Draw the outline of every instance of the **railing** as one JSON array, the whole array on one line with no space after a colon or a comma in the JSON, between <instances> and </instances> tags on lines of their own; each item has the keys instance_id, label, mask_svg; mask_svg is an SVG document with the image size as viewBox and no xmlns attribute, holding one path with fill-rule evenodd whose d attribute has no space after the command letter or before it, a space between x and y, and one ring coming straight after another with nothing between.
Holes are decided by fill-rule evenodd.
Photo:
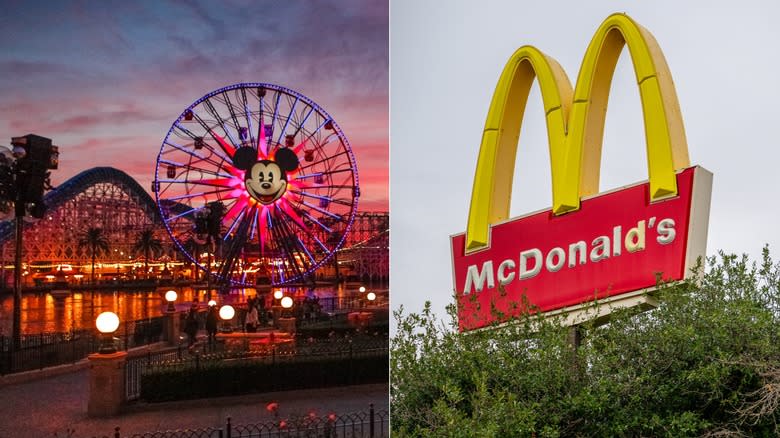
<instances>
[{"instance_id":1,"label":"railing","mask_svg":"<svg viewBox=\"0 0 780 438\"><path fill-rule=\"evenodd\" d=\"M14 349L13 338L5 336L0 336L0 375L9 374L76 362L97 351L100 343L94 330L75 330L70 332L60 333L55 332L23 335L20 340L20 348ZM117 348L125 350L135 347L157 342L163 339L163 317L156 317L143 320L131 321L121 324L115 335L115 340Z\"/></svg>"},{"instance_id":2,"label":"railing","mask_svg":"<svg viewBox=\"0 0 780 438\"><path fill-rule=\"evenodd\" d=\"M387 338L381 337L377 338L357 338L353 340L319 341L311 342L307 341L299 342L293 347L286 345L273 345L268 349L257 351L246 350L230 351L213 351L193 354L180 348L128 359L125 368L125 385L126 401L139 400L141 393L141 376L147 373L151 374L176 369L200 369L204 367L218 366L229 361L234 362L238 360L252 360L254 364L263 365L285 363L307 362L315 360L335 359L340 358L348 360L370 357L387 356L389 349Z\"/></svg>"},{"instance_id":3,"label":"railing","mask_svg":"<svg viewBox=\"0 0 780 438\"><path fill-rule=\"evenodd\" d=\"M372 305L365 297L350 295L352 296L340 297L334 297L320 298L317 300L322 312L329 313L334 313L340 311L360 310L368 307ZM379 294L377 298L382 298L386 303L386 298L384 298L383 294Z\"/></svg>"},{"instance_id":4,"label":"railing","mask_svg":"<svg viewBox=\"0 0 780 438\"><path fill-rule=\"evenodd\" d=\"M0 375L8 374L44 368L50 366L74 363L92 353L96 352L98 347L98 340L91 331L81 330L67 333L44 333L22 336L20 348L14 350L13 337L0 336Z\"/></svg>"},{"instance_id":5,"label":"railing","mask_svg":"<svg viewBox=\"0 0 780 438\"><path fill-rule=\"evenodd\" d=\"M246 350L232 351L219 351L211 353L193 354L187 352L183 354L173 351L159 360L146 361L145 357L129 359L127 363L135 361L146 363L144 371L154 372L172 368L198 368L227 360L246 359L252 359L256 362L273 364L281 362L292 363L310 360L314 358L347 358L370 357L388 354L388 343L386 339L367 338L346 341L342 340L336 341L300 342L292 348L284 345L272 345L269 350L257 351Z\"/></svg>"},{"instance_id":6,"label":"railing","mask_svg":"<svg viewBox=\"0 0 780 438\"><path fill-rule=\"evenodd\" d=\"M163 362L169 362L181 358L183 354L181 347L177 348L156 352L150 352L145 355L132 358L126 361L125 368L125 400L137 400L140 396L140 385L139 385L141 373L151 364Z\"/></svg>"},{"instance_id":7,"label":"railing","mask_svg":"<svg viewBox=\"0 0 780 438\"><path fill-rule=\"evenodd\" d=\"M361 412L338 415L334 414L319 416L312 414L295 418L278 418L272 421L241 425L233 425L229 416L224 427L214 428L205 428L159 431L131 435L124 438L248 438L295 437L316 437L328 438L365 437L369 438L389 436L388 411L384 410L375 411L371 403L368 412ZM117 426L114 431L113 438L123 438L121 431Z\"/></svg>"}]
</instances>

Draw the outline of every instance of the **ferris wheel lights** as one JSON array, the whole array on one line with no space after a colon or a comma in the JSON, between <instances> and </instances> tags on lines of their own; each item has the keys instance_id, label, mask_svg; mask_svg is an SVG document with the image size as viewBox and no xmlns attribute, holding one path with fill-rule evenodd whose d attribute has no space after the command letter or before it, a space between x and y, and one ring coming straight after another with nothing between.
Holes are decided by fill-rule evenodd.
<instances>
[{"instance_id":1,"label":"ferris wheel lights","mask_svg":"<svg viewBox=\"0 0 780 438\"><path fill-rule=\"evenodd\" d=\"M218 260L204 268L215 275L220 266L232 266L227 275L234 283L254 283L262 273L275 285L287 284L318 269L335 251L316 239L302 239L303 250L315 249L306 265L301 262L308 257L302 252L298 254L279 242L280 236L271 234L271 228L289 226L292 234L309 232L345 233L351 225L354 214L354 187L358 182L354 157L346 139L336 127L336 121L316 104L293 90L266 83L240 83L215 90L186 108L173 124L158 156L153 190L158 206L165 217L164 224L171 237L188 258L199 263L202 269L207 256L201 257L211 227L198 226L199 211L212 216L202 204L218 199L224 202L231 214L213 214L220 222L219 238L224 236L222 228L231 236L242 224L253 246L251 252L237 254L234 260ZM307 166L303 171L288 171L284 196L267 204L251 196L251 184L246 183L247 172L236 168L231 159L240 147L252 149L257 160L276 161L278 151L293 155ZM187 218L195 219L196 225L192 241L200 245L187 246L177 238L174 227L186 225ZM254 261L265 250L281 250L280 260ZM344 185L325 187L332 180L331 173L347 172ZM334 230L324 215L343 220L347 225L344 229ZM221 125L226 141L229 136L233 140L228 143L212 132ZM219 155L223 160L207 160L204 151ZM181 210L173 211L165 207L174 202L181 205ZM258 107L263 111L273 108L273 116L269 112L261 117L255 112ZM208 121L195 117L196 110L201 114L209 114ZM247 227L244 219L250 216L252 220ZM203 123L183 123L184 119ZM311 186L300 180L309 178ZM227 123L228 116L232 116L233 124ZM312 221L314 231L307 230ZM324 138L314 135L318 130Z\"/></svg>"}]
</instances>

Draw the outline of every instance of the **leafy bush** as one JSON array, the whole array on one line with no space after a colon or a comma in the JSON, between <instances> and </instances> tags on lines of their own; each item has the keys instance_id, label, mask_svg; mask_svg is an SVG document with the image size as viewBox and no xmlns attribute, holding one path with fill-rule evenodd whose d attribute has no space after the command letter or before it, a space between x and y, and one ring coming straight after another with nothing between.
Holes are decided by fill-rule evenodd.
<instances>
[{"instance_id":1,"label":"leafy bush","mask_svg":"<svg viewBox=\"0 0 780 438\"><path fill-rule=\"evenodd\" d=\"M617 311L605 326L581 325L582 343L576 350L568 341L572 329L560 326L560 321L530 315L508 326L462 334L458 334L454 304L448 308L450 323L438 321L427 304L421 314L394 312L399 330L391 341L391 416L394 435L471 437L648 436L780 436L780 292L780 273L765 248L761 265L750 263L746 256L721 255L708 260L708 269L698 284L660 285L654 294L661 304L657 309L643 313L633 310Z\"/></svg>"},{"instance_id":2,"label":"leafy bush","mask_svg":"<svg viewBox=\"0 0 780 438\"><path fill-rule=\"evenodd\" d=\"M172 367L141 376L141 399L151 402L191 399L252 393L349 385L355 384L388 382L387 354L367 357L315 359L273 364L266 361L254 361L250 359L215 362L206 362L200 367Z\"/></svg>"}]
</instances>

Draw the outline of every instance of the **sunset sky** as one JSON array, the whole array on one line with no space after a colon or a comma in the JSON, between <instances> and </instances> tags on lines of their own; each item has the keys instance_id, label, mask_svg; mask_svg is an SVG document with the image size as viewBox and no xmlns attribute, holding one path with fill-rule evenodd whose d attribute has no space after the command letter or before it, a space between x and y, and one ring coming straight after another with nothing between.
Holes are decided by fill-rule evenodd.
<instances>
[{"instance_id":1,"label":"sunset sky","mask_svg":"<svg viewBox=\"0 0 780 438\"><path fill-rule=\"evenodd\" d=\"M205 94L223 86L240 82L265 82L286 86L303 94L322 106L339 124L349 139L357 160L361 187L360 211L388 210L388 7L386 1L355 1L279 2L132 1L80 2L4 2L0 25L0 145L9 146L10 137L34 133L53 139L60 148L60 168L52 173L55 186L90 166L112 166L127 172L149 190L160 145L172 122L186 107Z\"/></svg>"}]
</instances>

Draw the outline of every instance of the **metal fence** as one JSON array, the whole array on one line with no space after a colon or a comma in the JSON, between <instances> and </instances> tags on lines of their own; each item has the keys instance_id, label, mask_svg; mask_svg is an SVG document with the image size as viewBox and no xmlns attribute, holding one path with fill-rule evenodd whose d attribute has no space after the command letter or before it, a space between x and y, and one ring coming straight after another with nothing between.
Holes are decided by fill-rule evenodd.
<instances>
[{"instance_id":1,"label":"metal fence","mask_svg":"<svg viewBox=\"0 0 780 438\"><path fill-rule=\"evenodd\" d=\"M241 425L233 425L229 417L224 427L159 431L123 436L119 427L115 428L112 438L270 438L283 437L352 438L365 437L369 438L389 436L388 410L375 411L371 403L368 412L359 412L340 415L332 414L321 416L311 414L306 416L286 418L280 417L272 421Z\"/></svg>"},{"instance_id":2,"label":"metal fence","mask_svg":"<svg viewBox=\"0 0 780 438\"><path fill-rule=\"evenodd\" d=\"M269 349L259 351L245 350L234 350L230 351L220 350L190 353L182 348L173 349L128 359L125 368L125 385L126 401L139 400L141 390L140 383L142 374L161 372L173 369L200 369L204 367L213 367L239 360L250 360L257 365L279 364L338 358L349 360L366 357L388 356L389 347L387 337L361 337L353 339L298 341L293 347L272 345Z\"/></svg>"},{"instance_id":3,"label":"metal fence","mask_svg":"<svg viewBox=\"0 0 780 438\"><path fill-rule=\"evenodd\" d=\"M12 337L0 336L0 375L8 374L39 369L52 366L74 363L97 351L99 347L99 340L95 330L74 330L66 333L53 332L23 335L21 339L20 348L15 350ZM145 319L122 323L115 334L115 340L117 348L125 350L135 347L145 345L163 340L163 317Z\"/></svg>"},{"instance_id":4,"label":"metal fence","mask_svg":"<svg viewBox=\"0 0 780 438\"><path fill-rule=\"evenodd\" d=\"M183 354L182 347L155 352L150 352L145 355L127 359L125 366L125 399L128 401L137 400L140 396L140 378L141 374L150 364L171 362L182 358Z\"/></svg>"}]
</instances>

